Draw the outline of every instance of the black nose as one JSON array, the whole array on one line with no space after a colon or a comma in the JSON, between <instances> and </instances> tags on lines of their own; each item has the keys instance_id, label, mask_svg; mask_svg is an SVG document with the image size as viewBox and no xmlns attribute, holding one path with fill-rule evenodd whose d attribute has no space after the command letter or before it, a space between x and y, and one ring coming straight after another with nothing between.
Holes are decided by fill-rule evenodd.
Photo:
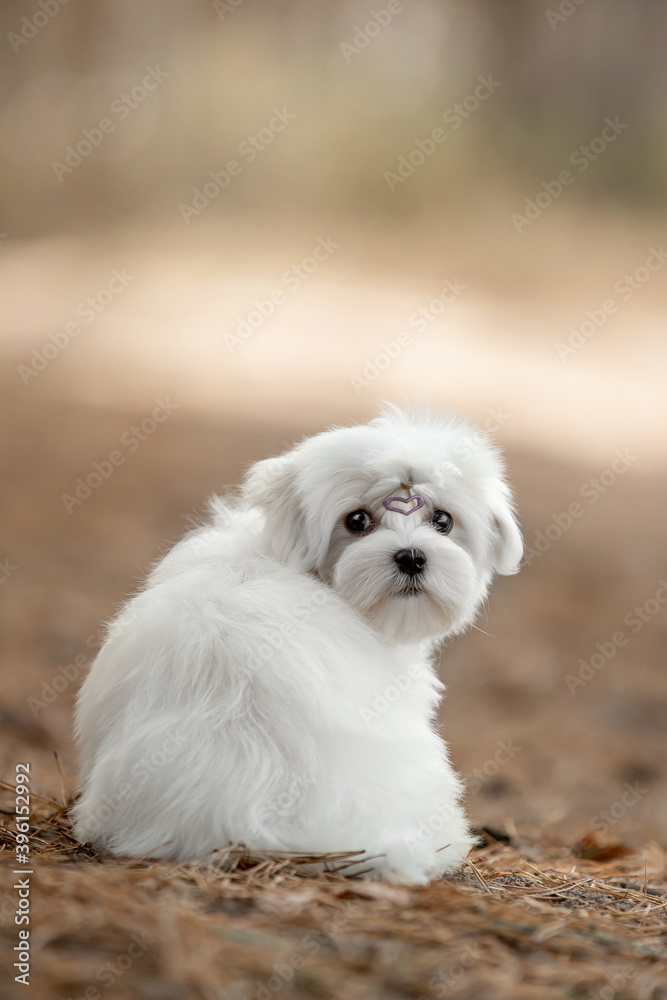
<instances>
[{"instance_id":1,"label":"black nose","mask_svg":"<svg viewBox=\"0 0 667 1000\"><path fill-rule=\"evenodd\" d=\"M395 553L394 558L401 572L406 574L412 576L422 573L426 567L427 559L423 551L419 549L406 549L399 550Z\"/></svg>"}]
</instances>

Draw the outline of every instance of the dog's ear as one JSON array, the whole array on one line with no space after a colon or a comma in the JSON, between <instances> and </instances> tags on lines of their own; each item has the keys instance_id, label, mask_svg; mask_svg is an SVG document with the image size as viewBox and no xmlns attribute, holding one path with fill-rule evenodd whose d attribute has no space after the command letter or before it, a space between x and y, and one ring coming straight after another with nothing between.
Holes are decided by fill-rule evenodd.
<instances>
[{"instance_id":1,"label":"dog's ear","mask_svg":"<svg viewBox=\"0 0 667 1000\"><path fill-rule=\"evenodd\" d=\"M304 517L298 494L297 473L297 460L293 451L284 455L259 461L249 469L243 487L243 497L248 505L259 508L266 514L266 530L275 553L284 562L306 555L305 546Z\"/></svg>"},{"instance_id":2,"label":"dog's ear","mask_svg":"<svg viewBox=\"0 0 667 1000\"><path fill-rule=\"evenodd\" d=\"M257 506L265 510L277 503L286 502L294 476L295 466L292 452L286 454L262 460L257 462L248 469L243 487L243 495L249 506Z\"/></svg>"},{"instance_id":3,"label":"dog's ear","mask_svg":"<svg viewBox=\"0 0 667 1000\"><path fill-rule=\"evenodd\" d=\"M493 566L495 571L502 575L512 575L518 571L523 552L523 541L513 508L511 497L508 490L494 505L493 510L495 532L493 558Z\"/></svg>"}]
</instances>

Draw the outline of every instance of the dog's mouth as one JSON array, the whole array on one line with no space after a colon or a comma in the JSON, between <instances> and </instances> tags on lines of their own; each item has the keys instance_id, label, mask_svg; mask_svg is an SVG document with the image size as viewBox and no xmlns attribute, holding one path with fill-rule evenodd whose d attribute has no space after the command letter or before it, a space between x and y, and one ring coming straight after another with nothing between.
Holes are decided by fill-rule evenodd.
<instances>
[{"instance_id":1,"label":"dog's mouth","mask_svg":"<svg viewBox=\"0 0 667 1000\"><path fill-rule=\"evenodd\" d=\"M401 598L413 597L421 595L425 593L425 588L422 583L415 581L410 581L402 587L394 591L392 595L393 596Z\"/></svg>"}]
</instances>

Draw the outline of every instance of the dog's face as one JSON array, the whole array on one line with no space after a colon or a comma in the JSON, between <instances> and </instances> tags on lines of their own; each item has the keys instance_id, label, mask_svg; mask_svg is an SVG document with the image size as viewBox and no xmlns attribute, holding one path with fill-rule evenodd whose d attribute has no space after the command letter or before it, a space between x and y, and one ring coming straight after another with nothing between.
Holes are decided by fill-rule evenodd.
<instances>
[{"instance_id":1,"label":"dog's face","mask_svg":"<svg viewBox=\"0 0 667 1000\"><path fill-rule=\"evenodd\" d=\"M392 408L366 426L335 429L306 440L286 455L258 463L250 471L245 487L247 500L266 511L265 533L278 558L324 580L388 642L407 643L445 635L470 623L484 598L494 572L516 573L523 548L499 454L481 431L458 419L407 414Z\"/></svg>"}]
</instances>

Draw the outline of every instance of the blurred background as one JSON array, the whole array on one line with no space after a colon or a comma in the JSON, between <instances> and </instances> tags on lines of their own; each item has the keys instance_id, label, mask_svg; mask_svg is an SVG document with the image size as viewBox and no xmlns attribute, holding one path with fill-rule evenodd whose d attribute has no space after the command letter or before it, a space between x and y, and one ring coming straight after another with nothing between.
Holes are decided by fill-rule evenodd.
<instances>
[{"instance_id":1,"label":"blurred background","mask_svg":"<svg viewBox=\"0 0 667 1000\"><path fill-rule=\"evenodd\" d=\"M382 400L417 396L463 412L490 430L506 453L529 552L520 576L499 580L477 629L443 651L442 672L449 691L442 717L457 768L468 777L472 820L502 829L537 829L559 838L667 842L666 518L667 454L666 286L667 147L667 7L658 0L475 0L387 0L328 3L258 0L96 0L20 0L0 10L0 200L2 479L0 486L0 588L3 658L1 763L6 778L17 760L31 760L37 789L60 796L57 751L67 791L76 789L76 758L70 735L73 699L107 619L214 493L238 482L249 464L331 424L369 418Z\"/></svg>"}]
</instances>

